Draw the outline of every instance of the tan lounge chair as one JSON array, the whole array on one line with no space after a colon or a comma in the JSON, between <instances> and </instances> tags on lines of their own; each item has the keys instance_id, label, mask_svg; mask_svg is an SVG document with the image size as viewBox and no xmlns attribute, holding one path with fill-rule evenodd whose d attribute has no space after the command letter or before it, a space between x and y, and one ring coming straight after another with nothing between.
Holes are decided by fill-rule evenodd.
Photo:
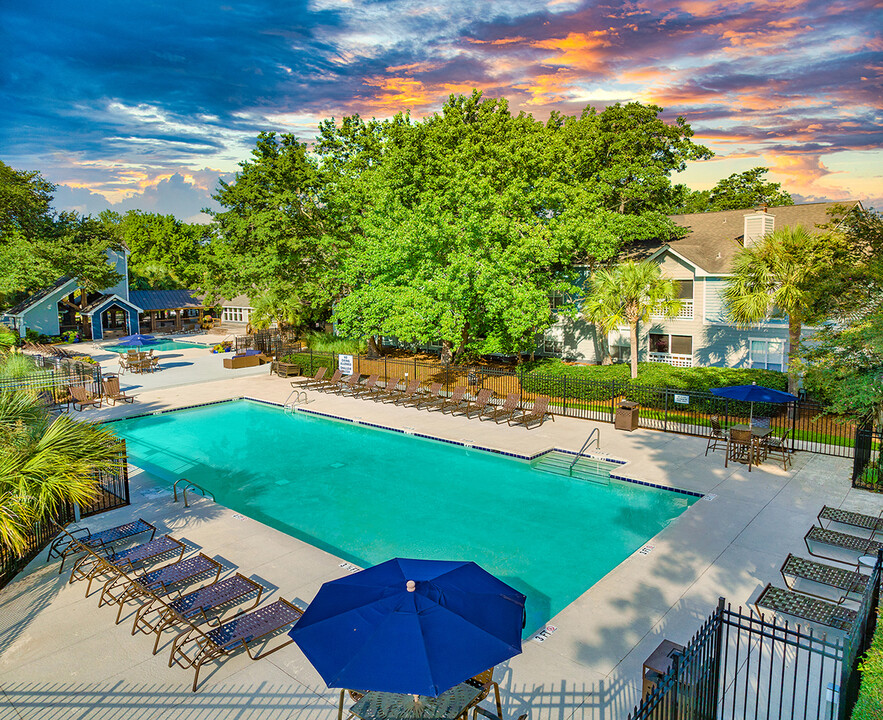
<instances>
[{"instance_id":1,"label":"tan lounge chair","mask_svg":"<svg viewBox=\"0 0 883 720\"><path fill-rule=\"evenodd\" d=\"M520 397L519 393L509 393L504 402L498 407L490 406L478 414L479 420L490 419L497 423L502 420L506 420L519 411Z\"/></svg>"},{"instance_id":2,"label":"tan lounge chair","mask_svg":"<svg viewBox=\"0 0 883 720\"><path fill-rule=\"evenodd\" d=\"M468 419L473 412L480 412L490 405L493 392L490 388L482 388L473 399L465 399L454 408L451 411L452 416L460 414L465 415Z\"/></svg>"},{"instance_id":3,"label":"tan lounge chair","mask_svg":"<svg viewBox=\"0 0 883 720\"><path fill-rule=\"evenodd\" d=\"M409 382L404 391L392 392L379 399L383 403L403 404L420 394L420 381L415 379Z\"/></svg>"},{"instance_id":4,"label":"tan lounge chair","mask_svg":"<svg viewBox=\"0 0 883 720\"><path fill-rule=\"evenodd\" d=\"M401 379L398 375L387 379L383 388L376 386L371 390L363 394L363 398L375 400L375 402L391 395L394 396L401 394L397 387Z\"/></svg>"},{"instance_id":5,"label":"tan lounge chair","mask_svg":"<svg viewBox=\"0 0 883 720\"><path fill-rule=\"evenodd\" d=\"M101 396L94 395L86 390L85 386L81 385L72 385L68 387L72 398L71 403L75 410L81 411L88 406L92 406L97 408L101 408ZM78 403L80 407L77 407Z\"/></svg>"},{"instance_id":6,"label":"tan lounge chair","mask_svg":"<svg viewBox=\"0 0 883 720\"><path fill-rule=\"evenodd\" d=\"M549 396L539 396L534 400L533 407L528 410L524 410L521 415L517 417L513 415L508 418L508 423L510 426L517 425L522 425L529 429L533 424L537 424L538 427L542 425L546 417L551 417L554 422L554 416L548 408L550 400Z\"/></svg>"},{"instance_id":7,"label":"tan lounge chair","mask_svg":"<svg viewBox=\"0 0 883 720\"><path fill-rule=\"evenodd\" d=\"M443 384L439 382L434 382L426 392L422 392L416 393L410 398L403 400L398 403L404 406L412 406L416 408L422 408L427 402L432 402L437 398L439 398L443 388Z\"/></svg>"},{"instance_id":8,"label":"tan lounge chair","mask_svg":"<svg viewBox=\"0 0 883 720\"><path fill-rule=\"evenodd\" d=\"M433 410L438 409L444 412L448 409L456 406L464 399L467 388L466 386L458 385L452 391L450 397L445 397L440 394L438 398L428 402L422 406L429 410Z\"/></svg>"},{"instance_id":9,"label":"tan lounge chair","mask_svg":"<svg viewBox=\"0 0 883 720\"><path fill-rule=\"evenodd\" d=\"M291 381L290 382L291 387L297 389L305 389L315 383L322 383L324 376L327 371L327 366L319 366L316 371L314 376L310 378L303 377L299 379Z\"/></svg>"},{"instance_id":10,"label":"tan lounge chair","mask_svg":"<svg viewBox=\"0 0 883 720\"><path fill-rule=\"evenodd\" d=\"M118 377L111 378L106 378L103 382L104 398L115 404L120 401L128 403L134 403L135 397L128 395L121 391Z\"/></svg>"}]
</instances>

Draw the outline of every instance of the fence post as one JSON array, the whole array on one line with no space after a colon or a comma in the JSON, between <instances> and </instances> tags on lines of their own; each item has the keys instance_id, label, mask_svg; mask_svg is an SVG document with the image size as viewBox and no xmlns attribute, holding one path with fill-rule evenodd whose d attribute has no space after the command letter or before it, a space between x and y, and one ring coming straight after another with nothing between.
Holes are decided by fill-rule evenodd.
<instances>
[{"instance_id":1,"label":"fence post","mask_svg":"<svg viewBox=\"0 0 883 720\"><path fill-rule=\"evenodd\" d=\"M617 393L616 382L615 380L611 380L610 383L611 387L610 398L610 418L607 422L612 422L615 417L616 410L615 407L615 397Z\"/></svg>"},{"instance_id":2,"label":"fence post","mask_svg":"<svg viewBox=\"0 0 883 720\"><path fill-rule=\"evenodd\" d=\"M718 602L717 610L715 617L717 625L715 633L715 645L712 677L713 687L711 695L713 702L711 709L711 715L714 716L720 699L720 690L721 666L723 651L723 630L724 622L723 618L725 607L725 599L721 595Z\"/></svg>"},{"instance_id":3,"label":"fence post","mask_svg":"<svg viewBox=\"0 0 883 720\"><path fill-rule=\"evenodd\" d=\"M567 417L567 377L565 374L563 377L563 415Z\"/></svg>"},{"instance_id":4,"label":"fence post","mask_svg":"<svg viewBox=\"0 0 883 720\"><path fill-rule=\"evenodd\" d=\"M797 419L800 412L800 399L799 398L793 403L792 416L791 439L791 447L790 452L793 454L795 450L795 440Z\"/></svg>"},{"instance_id":5,"label":"fence post","mask_svg":"<svg viewBox=\"0 0 883 720\"><path fill-rule=\"evenodd\" d=\"M387 356L384 355L384 377L387 378L389 377L388 372L388 360Z\"/></svg>"},{"instance_id":6,"label":"fence post","mask_svg":"<svg viewBox=\"0 0 883 720\"><path fill-rule=\"evenodd\" d=\"M663 416L664 420L664 424L663 431L667 431L668 418L669 400L670 393L667 388L664 392L665 399L664 404L664 414Z\"/></svg>"},{"instance_id":7,"label":"fence post","mask_svg":"<svg viewBox=\"0 0 883 720\"><path fill-rule=\"evenodd\" d=\"M313 351L311 347L310 350L310 367L308 372L304 373L304 374L308 376L312 373L314 373L313 358Z\"/></svg>"},{"instance_id":8,"label":"fence post","mask_svg":"<svg viewBox=\"0 0 883 720\"><path fill-rule=\"evenodd\" d=\"M523 388L524 368L524 364L520 365L518 370L519 376L519 390L520 394L519 405L523 405Z\"/></svg>"}]
</instances>

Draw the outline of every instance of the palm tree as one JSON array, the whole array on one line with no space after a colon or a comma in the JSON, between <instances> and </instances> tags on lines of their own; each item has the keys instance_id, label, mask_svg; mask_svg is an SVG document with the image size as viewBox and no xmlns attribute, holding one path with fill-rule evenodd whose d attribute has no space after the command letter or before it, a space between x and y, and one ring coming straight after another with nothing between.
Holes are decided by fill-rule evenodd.
<instances>
[{"instance_id":1,"label":"palm tree","mask_svg":"<svg viewBox=\"0 0 883 720\"><path fill-rule=\"evenodd\" d=\"M739 325L761 322L777 311L788 316L789 351L788 356L788 392L796 393L797 377L792 371L799 349L803 323L814 316L813 307L818 295L817 287L825 271L831 269L835 247L831 237L812 233L800 225L778 229L765 236L756 243L741 250L734 260L732 276L723 293L732 319Z\"/></svg>"},{"instance_id":2,"label":"palm tree","mask_svg":"<svg viewBox=\"0 0 883 720\"><path fill-rule=\"evenodd\" d=\"M638 349L638 322L648 322L651 315L674 316L680 311L681 303L678 297L678 285L676 281L662 275L659 265L651 261L626 261L610 269L599 270L592 276L588 297L583 306L583 314L590 321L600 325L605 334L626 323L630 329L631 378L637 378Z\"/></svg>"},{"instance_id":3,"label":"palm tree","mask_svg":"<svg viewBox=\"0 0 883 720\"><path fill-rule=\"evenodd\" d=\"M113 433L94 423L80 422L64 414L53 419L46 407L35 393L27 391L0 391L0 543L21 554L28 548L27 530L35 521L54 515L65 503L88 504L98 492L97 472L114 470L119 462L120 441Z\"/></svg>"}]
</instances>

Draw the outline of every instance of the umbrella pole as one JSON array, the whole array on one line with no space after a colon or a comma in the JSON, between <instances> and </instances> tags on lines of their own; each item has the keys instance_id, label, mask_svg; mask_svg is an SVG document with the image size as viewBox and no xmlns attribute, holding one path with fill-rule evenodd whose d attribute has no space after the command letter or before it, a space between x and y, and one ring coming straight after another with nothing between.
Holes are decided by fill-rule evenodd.
<instances>
[{"instance_id":1,"label":"umbrella pole","mask_svg":"<svg viewBox=\"0 0 883 720\"><path fill-rule=\"evenodd\" d=\"M749 428L751 428L753 424L753 400L750 404L750 413L749 424Z\"/></svg>"}]
</instances>

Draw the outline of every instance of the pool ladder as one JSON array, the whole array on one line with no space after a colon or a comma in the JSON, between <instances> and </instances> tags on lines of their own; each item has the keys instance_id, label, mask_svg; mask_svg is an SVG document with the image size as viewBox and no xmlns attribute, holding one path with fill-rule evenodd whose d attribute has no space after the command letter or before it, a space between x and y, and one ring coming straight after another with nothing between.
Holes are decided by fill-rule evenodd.
<instances>
[{"instance_id":1,"label":"pool ladder","mask_svg":"<svg viewBox=\"0 0 883 720\"><path fill-rule=\"evenodd\" d=\"M302 390L294 389L289 395L284 404L284 413L293 413L297 405L302 403L306 404L308 401L308 397L306 392Z\"/></svg>"},{"instance_id":2,"label":"pool ladder","mask_svg":"<svg viewBox=\"0 0 883 720\"><path fill-rule=\"evenodd\" d=\"M594 428L589 435L572 462L569 467L569 473L572 477L574 467L591 444L594 438L597 450L600 450L600 428Z\"/></svg>"},{"instance_id":3,"label":"pool ladder","mask_svg":"<svg viewBox=\"0 0 883 720\"><path fill-rule=\"evenodd\" d=\"M178 496L179 484L183 484L181 488L185 508L189 508L189 503L187 494L188 490L198 490L203 497L211 497L212 502L216 502L215 496L211 492L192 482L184 478L180 478L174 483L173 488L174 502L178 502Z\"/></svg>"}]
</instances>

